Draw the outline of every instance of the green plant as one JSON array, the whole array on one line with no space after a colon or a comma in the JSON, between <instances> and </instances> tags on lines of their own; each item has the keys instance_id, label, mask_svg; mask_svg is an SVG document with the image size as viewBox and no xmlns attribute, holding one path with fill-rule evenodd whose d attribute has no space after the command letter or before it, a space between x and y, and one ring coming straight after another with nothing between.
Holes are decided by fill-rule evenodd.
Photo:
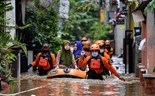
<instances>
[{"instance_id":1,"label":"green plant","mask_svg":"<svg viewBox=\"0 0 155 96\"><path fill-rule=\"evenodd\" d=\"M99 20L99 18L98 9L99 5L96 0L92 0L89 2L79 1L78 3L78 0L70 0L70 4L69 19L65 20L65 25L63 31L63 32L67 34L64 35L67 35L66 38L69 38L73 40L80 40L80 38L85 36L86 37L87 37L92 40L104 39L108 37L109 37L108 30L106 29L109 29L107 24L101 24ZM104 30L105 28L106 30ZM103 30L100 30L101 29ZM101 34L103 35L100 35Z\"/></svg>"},{"instance_id":2,"label":"green plant","mask_svg":"<svg viewBox=\"0 0 155 96\"><path fill-rule=\"evenodd\" d=\"M149 4L145 7L144 12L145 16L147 13L147 11L153 11L154 10L155 12L155 0L151 0L153 1L149 2Z\"/></svg>"},{"instance_id":3,"label":"green plant","mask_svg":"<svg viewBox=\"0 0 155 96\"><path fill-rule=\"evenodd\" d=\"M102 40L111 39L109 40L113 39L113 34L110 34L109 31L113 29L112 28L111 25L107 24L103 24L99 22L94 22L94 23L90 30L91 30L89 36L93 41L96 40Z\"/></svg>"},{"instance_id":4,"label":"green plant","mask_svg":"<svg viewBox=\"0 0 155 96\"><path fill-rule=\"evenodd\" d=\"M17 40L13 40L10 35L10 34L6 32L2 32L1 34L0 32L0 42L1 40L0 45L0 56L1 54L0 59L0 71L3 75L2 79L5 79L3 80L11 78L12 72L11 74L12 69L12 65L13 61L17 60L16 59L15 53L14 55L13 52L14 50L11 49L17 46L22 49L23 49L23 50L25 53L27 57L27 50L25 45Z\"/></svg>"},{"instance_id":5,"label":"green plant","mask_svg":"<svg viewBox=\"0 0 155 96\"><path fill-rule=\"evenodd\" d=\"M0 45L0 76L2 80L6 81L10 80L12 74L11 72L13 60L14 62L16 59L15 53L14 55L13 52L12 48L16 46L17 46L24 50L24 51L27 56L27 50L25 45L17 40L13 39L12 38L10 34L10 29L9 27L11 26L6 26L6 23L11 21L8 20L10 19L6 20L5 17L5 12L10 10L13 8L10 5L10 3L7 3L3 0L1 0L0 3L0 42L1 40ZM7 32L6 30L7 27ZM13 28L15 28L14 26Z\"/></svg>"},{"instance_id":6,"label":"green plant","mask_svg":"<svg viewBox=\"0 0 155 96\"><path fill-rule=\"evenodd\" d=\"M5 12L13 9L13 8L10 4L12 3L7 3L3 0L1 0L0 3L0 32L3 32L4 30L4 28L9 27L5 25L6 21L7 21L5 17L4 19L5 13L4 15Z\"/></svg>"},{"instance_id":7,"label":"green plant","mask_svg":"<svg viewBox=\"0 0 155 96\"><path fill-rule=\"evenodd\" d=\"M46 42L50 44L51 48L51 51L55 53L59 50L60 46L60 45L62 42L62 40L61 39L57 37L57 33L59 30L58 21L59 19L58 14L55 9L55 7L57 3L55 3L52 5L47 7L43 7L40 2L39 0L35 0L35 5L29 5L26 9L26 13L27 13L26 17L26 22L27 24L31 24L32 26L27 29L27 35L28 33L30 37L30 41L32 41L32 43L35 43L37 47L36 50L39 51L40 51L43 44L44 43Z\"/></svg>"},{"instance_id":8,"label":"green plant","mask_svg":"<svg viewBox=\"0 0 155 96\"><path fill-rule=\"evenodd\" d=\"M73 37L69 37L73 40L77 40L84 36L88 36L86 35L89 34L90 26L92 26L94 21L97 21L98 20L97 16L98 17L96 5L97 4L93 1L95 0L93 0L90 2L79 2L76 0L71 0L70 4L69 19L68 18L65 22L65 25L63 31L65 33L69 33L68 36L72 36Z\"/></svg>"}]
</instances>

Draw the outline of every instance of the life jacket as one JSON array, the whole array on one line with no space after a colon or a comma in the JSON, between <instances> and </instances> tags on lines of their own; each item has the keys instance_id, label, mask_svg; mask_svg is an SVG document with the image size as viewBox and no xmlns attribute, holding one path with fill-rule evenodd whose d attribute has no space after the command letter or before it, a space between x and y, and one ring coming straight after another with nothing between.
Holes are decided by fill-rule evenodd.
<instances>
[{"instance_id":1,"label":"life jacket","mask_svg":"<svg viewBox=\"0 0 155 96\"><path fill-rule=\"evenodd\" d=\"M43 67L43 69L48 70L50 69L48 68L52 69L53 67L51 54L49 53L45 56L42 54L40 55L39 62L38 66L41 67Z\"/></svg>"},{"instance_id":2,"label":"life jacket","mask_svg":"<svg viewBox=\"0 0 155 96\"><path fill-rule=\"evenodd\" d=\"M43 58L41 57L39 61L39 66L42 67L47 67L49 62L48 62L47 58Z\"/></svg>"},{"instance_id":3,"label":"life jacket","mask_svg":"<svg viewBox=\"0 0 155 96\"><path fill-rule=\"evenodd\" d=\"M101 67L100 61L98 60L94 60L96 59L92 60L91 59L90 65L90 69L100 69Z\"/></svg>"},{"instance_id":4,"label":"life jacket","mask_svg":"<svg viewBox=\"0 0 155 96\"><path fill-rule=\"evenodd\" d=\"M89 70L95 70L97 74L98 73L102 73L104 65L102 61L102 56L99 55L97 58L95 58L91 56L87 63L89 67Z\"/></svg>"}]
</instances>

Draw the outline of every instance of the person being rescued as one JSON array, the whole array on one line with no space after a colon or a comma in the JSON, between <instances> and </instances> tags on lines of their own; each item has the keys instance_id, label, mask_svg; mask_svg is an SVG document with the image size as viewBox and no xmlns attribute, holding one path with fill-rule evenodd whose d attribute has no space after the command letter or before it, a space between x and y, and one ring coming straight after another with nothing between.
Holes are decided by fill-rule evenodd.
<instances>
[{"instance_id":1,"label":"person being rescued","mask_svg":"<svg viewBox=\"0 0 155 96\"><path fill-rule=\"evenodd\" d=\"M77 60L81 54L82 50L82 45L81 41L75 41L73 49L73 55L74 53L75 60Z\"/></svg>"},{"instance_id":2,"label":"person being rescued","mask_svg":"<svg viewBox=\"0 0 155 96\"><path fill-rule=\"evenodd\" d=\"M81 55L79 57L81 57L82 56L83 59L87 57L87 56L91 56L90 49L90 41L86 41L85 40L84 45L82 49ZM87 66L80 68L80 70L85 71L87 67ZM79 61L79 58L77 60L77 65Z\"/></svg>"},{"instance_id":3,"label":"person being rescued","mask_svg":"<svg viewBox=\"0 0 155 96\"><path fill-rule=\"evenodd\" d=\"M124 80L125 82L125 79L120 77L120 76L113 66L111 64L110 65L108 61L104 56L103 58L100 54L99 56L99 52L100 48L99 45L95 44L92 44L90 48L92 56L91 54L91 56L87 56L85 59L81 58L79 58L80 60L81 61L77 63L79 63L79 67L83 67L88 65L89 70L87 72L87 77L85 78L90 79L98 79L103 80L102 73L104 69L103 70L103 66L109 70L110 71L121 80Z\"/></svg>"},{"instance_id":4,"label":"person being rescued","mask_svg":"<svg viewBox=\"0 0 155 96\"><path fill-rule=\"evenodd\" d=\"M64 43L62 47L62 50L59 50L57 54L56 61L56 68L74 68L78 69L74 56L70 49L70 43L67 39L65 42L64 40Z\"/></svg>"},{"instance_id":5,"label":"person being rescued","mask_svg":"<svg viewBox=\"0 0 155 96\"><path fill-rule=\"evenodd\" d=\"M36 66L38 67L38 74L41 75L47 75L48 71L49 71L55 67L56 66L55 55L52 53L50 53L50 48L48 44L47 43L43 44L42 51L43 52L39 52L36 57L35 61L31 62L33 63L28 65L28 69L33 66L33 67Z\"/></svg>"}]
</instances>

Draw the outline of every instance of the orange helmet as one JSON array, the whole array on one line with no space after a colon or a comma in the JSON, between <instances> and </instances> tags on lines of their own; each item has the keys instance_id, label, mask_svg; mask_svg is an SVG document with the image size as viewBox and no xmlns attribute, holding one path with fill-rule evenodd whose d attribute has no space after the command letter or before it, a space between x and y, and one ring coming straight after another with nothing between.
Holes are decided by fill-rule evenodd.
<instances>
[{"instance_id":1,"label":"orange helmet","mask_svg":"<svg viewBox=\"0 0 155 96\"><path fill-rule=\"evenodd\" d=\"M100 46L102 46L104 43L100 40L98 40L94 43Z\"/></svg>"},{"instance_id":2,"label":"orange helmet","mask_svg":"<svg viewBox=\"0 0 155 96\"><path fill-rule=\"evenodd\" d=\"M106 42L103 40L100 41L104 44Z\"/></svg>"},{"instance_id":3,"label":"orange helmet","mask_svg":"<svg viewBox=\"0 0 155 96\"><path fill-rule=\"evenodd\" d=\"M96 50L99 51L100 49L99 45L95 44L93 44L92 46L91 44L90 50L92 51Z\"/></svg>"},{"instance_id":4,"label":"orange helmet","mask_svg":"<svg viewBox=\"0 0 155 96\"><path fill-rule=\"evenodd\" d=\"M90 41L86 41L84 44L84 46L90 46Z\"/></svg>"},{"instance_id":5,"label":"orange helmet","mask_svg":"<svg viewBox=\"0 0 155 96\"><path fill-rule=\"evenodd\" d=\"M80 40L83 41L87 41L89 39L85 37L84 37Z\"/></svg>"},{"instance_id":6,"label":"orange helmet","mask_svg":"<svg viewBox=\"0 0 155 96\"><path fill-rule=\"evenodd\" d=\"M107 46L109 43L109 46L111 42L109 41L111 40L106 40L105 43Z\"/></svg>"}]
</instances>

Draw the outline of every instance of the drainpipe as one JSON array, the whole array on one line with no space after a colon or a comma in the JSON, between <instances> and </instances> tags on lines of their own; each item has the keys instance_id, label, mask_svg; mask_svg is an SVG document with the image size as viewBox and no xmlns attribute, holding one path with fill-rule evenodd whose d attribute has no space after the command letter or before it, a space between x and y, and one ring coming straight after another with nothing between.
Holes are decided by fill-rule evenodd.
<instances>
[{"instance_id":1,"label":"drainpipe","mask_svg":"<svg viewBox=\"0 0 155 96\"><path fill-rule=\"evenodd\" d=\"M32 50L28 50L28 62L27 66L33 62L33 51ZM32 66L28 71L28 72L31 76L33 74L32 70Z\"/></svg>"},{"instance_id":2,"label":"drainpipe","mask_svg":"<svg viewBox=\"0 0 155 96\"><path fill-rule=\"evenodd\" d=\"M25 24L25 12L26 4L26 0L21 0L21 3L22 7L21 5L22 15L22 23Z\"/></svg>"},{"instance_id":3,"label":"drainpipe","mask_svg":"<svg viewBox=\"0 0 155 96\"><path fill-rule=\"evenodd\" d=\"M126 73L129 74L129 54L128 56L129 52L129 44L126 44ZM129 30L129 14L130 10L129 6L127 6L127 10L128 10L126 18L126 23L125 24L126 30Z\"/></svg>"},{"instance_id":4,"label":"drainpipe","mask_svg":"<svg viewBox=\"0 0 155 96\"><path fill-rule=\"evenodd\" d=\"M18 81L20 78L21 73L20 75L21 67L21 51L23 50L19 50L18 55L18 60L17 71L17 75Z\"/></svg>"}]
</instances>

